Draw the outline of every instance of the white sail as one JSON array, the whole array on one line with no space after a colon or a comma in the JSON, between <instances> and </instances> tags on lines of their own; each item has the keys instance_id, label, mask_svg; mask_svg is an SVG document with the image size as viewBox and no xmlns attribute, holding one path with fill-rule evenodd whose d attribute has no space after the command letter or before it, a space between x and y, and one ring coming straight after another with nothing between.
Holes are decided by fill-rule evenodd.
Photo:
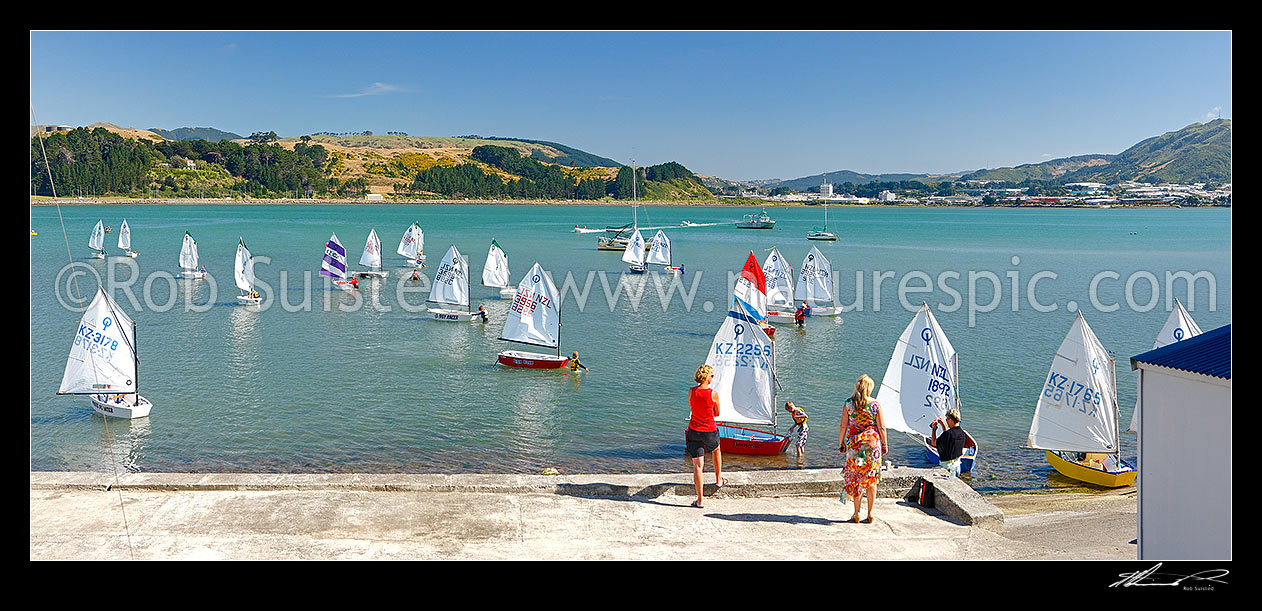
<instances>
[{"instance_id":1,"label":"white sail","mask_svg":"<svg viewBox=\"0 0 1262 611\"><path fill-rule=\"evenodd\" d=\"M405 231L397 251L397 253L412 260L416 260L418 253L422 252L422 245L423 235L418 225L414 223Z\"/></svg>"},{"instance_id":2,"label":"white sail","mask_svg":"<svg viewBox=\"0 0 1262 611\"><path fill-rule=\"evenodd\" d=\"M129 227L125 218L122 222L119 233L118 244L118 248L124 250L130 250L131 242L131 236Z\"/></svg>"},{"instance_id":3,"label":"white sail","mask_svg":"<svg viewBox=\"0 0 1262 611\"><path fill-rule=\"evenodd\" d=\"M94 250L103 251L104 249L104 229L102 220L98 220L98 222L95 226L89 240L89 247Z\"/></svg>"},{"instance_id":4,"label":"white sail","mask_svg":"<svg viewBox=\"0 0 1262 611\"><path fill-rule=\"evenodd\" d=\"M347 276L346 271L346 260L345 249L338 239L334 232L326 243L320 273L322 275L344 280Z\"/></svg>"},{"instance_id":5,"label":"white sail","mask_svg":"<svg viewBox=\"0 0 1262 611\"><path fill-rule=\"evenodd\" d=\"M662 230L658 230L651 243L650 249L645 259L645 263L657 264L670 266L672 262L670 241Z\"/></svg>"},{"instance_id":6,"label":"white sail","mask_svg":"<svg viewBox=\"0 0 1262 611\"><path fill-rule=\"evenodd\" d=\"M762 268L766 279L767 304L769 308L790 308L794 305L792 268L785 258L779 253L778 249L774 248L765 260Z\"/></svg>"},{"instance_id":7,"label":"white sail","mask_svg":"<svg viewBox=\"0 0 1262 611\"><path fill-rule=\"evenodd\" d=\"M645 242L639 230L636 229L628 242L621 260L625 262L636 265L643 265L645 261Z\"/></svg>"},{"instance_id":8,"label":"white sail","mask_svg":"<svg viewBox=\"0 0 1262 611\"><path fill-rule=\"evenodd\" d=\"M243 291L253 291L254 287L254 264L251 253L247 248L242 239L239 244L236 254L234 270L234 277L236 286Z\"/></svg>"},{"instance_id":9,"label":"white sail","mask_svg":"<svg viewBox=\"0 0 1262 611\"><path fill-rule=\"evenodd\" d=\"M191 271L197 269L199 261L199 257L196 243L190 233L186 232L183 241L179 258L179 262L182 269Z\"/></svg>"},{"instance_id":10,"label":"white sail","mask_svg":"<svg viewBox=\"0 0 1262 611\"><path fill-rule=\"evenodd\" d=\"M557 289L537 261L517 286L517 292L506 317L500 339L510 341L554 348L559 347L560 315L560 298Z\"/></svg>"},{"instance_id":11,"label":"white sail","mask_svg":"<svg viewBox=\"0 0 1262 611\"><path fill-rule=\"evenodd\" d=\"M948 408L958 406L957 385L958 381L957 354L927 305L925 303L899 337L876 396L887 428L928 437L931 433L930 424L937 418L944 417Z\"/></svg>"},{"instance_id":12,"label":"white sail","mask_svg":"<svg viewBox=\"0 0 1262 611\"><path fill-rule=\"evenodd\" d=\"M711 386L718 394L720 413L716 420L732 424L774 425L775 409L772 384L774 384L772 342L759 325L754 322L745 309L737 301L735 309L729 313L713 340L706 363L714 369L714 379Z\"/></svg>"},{"instance_id":13,"label":"white sail","mask_svg":"<svg viewBox=\"0 0 1262 611\"><path fill-rule=\"evenodd\" d=\"M443 304L463 306L467 307L469 302L468 266L467 261L453 245L448 250L435 273L433 285L428 301Z\"/></svg>"},{"instance_id":14,"label":"white sail","mask_svg":"<svg viewBox=\"0 0 1262 611\"><path fill-rule=\"evenodd\" d=\"M498 288L507 288L511 280L506 253L502 250L496 242L492 240L482 274L482 285Z\"/></svg>"},{"instance_id":15,"label":"white sail","mask_svg":"<svg viewBox=\"0 0 1262 611\"><path fill-rule=\"evenodd\" d=\"M1060 451L1118 453L1117 412L1113 361L1079 312L1069 332L1057 350L1037 403L1027 442L1031 448Z\"/></svg>"},{"instance_id":16,"label":"white sail","mask_svg":"<svg viewBox=\"0 0 1262 611\"><path fill-rule=\"evenodd\" d=\"M1154 344L1153 349L1159 348L1201 334L1202 330L1176 298L1175 306L1164 326L1159 333ZM1127 432L1137 432L1137 420L1139 408L1139 397L1137 396L1136 405Z\"/></svg>"},{"instance_id":17,"label":"white sail","mask_svg":"<svg viewBox=\"0 0 1262 611\"><path fill-rule=\"evenodd\" d=\"M814 245L802 263L795 290L796 298L813 304L833 301L832 286L832 272L830 263Z\"/></svg>"},{"instance_id":18,"label":"white sail","mask_svg":"<svg viewBox=\"0 0 1262 611\"><path fill-rule=\"evenodd\" d=\"M359 261L359 265L368 267L371 269L379 269L381 266L381 243L374 229L370 229L370 233L367 238L364 250Z\"/></svg>"},{"instance_id":19,"label":"white sail","mask_svg":"<svg viewBox=\"0 0 1262 611\"><path fill-rule=\"evenodd\" d=\"M136 375L137 365L132 321L106 293L102 287L98 287L98 292L82 317L72 345L58 393L63 394L80 394L107 393L111 394L134 393L137 389Z\"/></svg>"}]
</instances>

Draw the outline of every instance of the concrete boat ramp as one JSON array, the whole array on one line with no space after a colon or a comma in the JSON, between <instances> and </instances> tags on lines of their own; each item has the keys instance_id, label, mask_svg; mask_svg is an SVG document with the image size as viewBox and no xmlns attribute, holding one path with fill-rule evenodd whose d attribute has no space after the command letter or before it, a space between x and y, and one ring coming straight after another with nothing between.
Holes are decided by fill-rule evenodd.
<instances>
[{"instance_id":1,"label":"concrete boat ramp","mask_svg":"<svg viewBox=\"0 0 1262 611\"><path fill-rule=\"evenodd\" d=\"M1134 493L1012 495L986 498L937 469L894 468L884 472L873 524L849 523L852 507L837 500L843 482L840 468L725 473L728 482L721 490L707 484L705 508L689 507L694 497L690 474L589 475L242 474L131 473L119 475L69 472L31 472L30 559L306 559L561 560L594 559L693 560L1000 559L1136 559ZM932 481L937 491L933 510L914 502L921 479Z\"/></svg>"}]
</instances>

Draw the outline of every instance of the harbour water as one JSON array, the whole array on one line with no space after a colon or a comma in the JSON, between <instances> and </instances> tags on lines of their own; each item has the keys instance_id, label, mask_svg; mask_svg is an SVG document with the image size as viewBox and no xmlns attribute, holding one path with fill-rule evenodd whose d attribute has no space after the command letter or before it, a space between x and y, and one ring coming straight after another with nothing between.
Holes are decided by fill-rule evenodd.
<instances>
[{"instance_id":1,"label":"harbour water","mask_svg":"<svg viewBox=\"0 0 1262 611\"><path fill-rule=\"evenodd\" d=\"M61 305L75 295L56 207L31 206L31 400L30 441L32 470L259 472L463 472L536 473L549 466L569 474L685 471L683 433L688 417L686 394L727 309L731 280L752 250L761 262L775 246L797 267L813 244L828 257L838 278L838 300L848 310L839 318L810 318L803 331L781 325L776 339L779 404L791 399L811 415L805 467L837 467L840 405L864 372L880 382L897 338L925 300L958 352L963 424L982 447L970 484L985 492L1075 485L1049 468L1040 451L1022 448L1051 359L1079 309L1115 359L1121 430L1126 430L1135 404L1135 378L1128 358L1150 349L1176 297L1205 331L1229 323L1231 316L1231 209L1025 209L831 208L827 217L837 242L808 242L804 235L823 218L818 207L770 208L775 230L736 230L733 222L758 209L708 206L641 206L640 227L665 227L686 274L662 307L672 280L660 273L627 277L618 253L595 250L596 235L572 232L576 224L594 228L631 222L631 207L559 205L351 205L66 206L61 209L74 261L95 271L138 326L141 393L155 404L151 417L128 422L94 416L86 397L55 396L80 314ZM497 340L509 304L479 280L492 237L506 250L514 285L536 260L563 291L561 351L579 351L588 373L514 370L494 364L497 351L524 347ZM484 304L492 321L487 325L433 321L424 313L426 290L403 280L408 272L393 249L413 220L425 230L425 253L434 267L453 243L472 264L473 309ZM325 241L336 232L353 270L372 228L382 237L387 280L365 280L357 296L329 288L318 272ZM236 305L231 267L239 237L250 247L268 304L254 310ZM125 217L139 258L123 259L115 233L106 234L107 260L88 259L87 239L98 218L117 229ZM193 234L212 281L174 280L183 232ZM791 450L786 457L724 457L725 469L797 469ZM889 460L900 465L925 466L922 450L900 434L892 433ZM1122 433L1123 457L1135 461L1135 435ZM80 275L78 291L90 298L96 280Z\"/></svg>"}]
</instances>

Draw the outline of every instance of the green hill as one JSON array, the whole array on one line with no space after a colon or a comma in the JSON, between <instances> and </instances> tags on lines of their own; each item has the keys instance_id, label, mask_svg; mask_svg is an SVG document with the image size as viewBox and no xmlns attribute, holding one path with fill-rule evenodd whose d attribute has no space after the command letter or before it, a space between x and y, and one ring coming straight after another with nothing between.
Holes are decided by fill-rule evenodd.
<instances>
[{"instance_id":1,"label":"green hill","mask_svg":"<svg viewBox=\"0 0 1262 611\"><path fill-rule=\"evenodd\" d=\"M963 180L996 180L1019 182L1029 179L1060 182L1093 182L1114 183L1125 181L1185 183L1200 182L1229 182L1231 178L1231 119L1219 119L1205 124L1195 123L1176 131L1144 140L1116 155L1083 155L1012 167L981 170L962 176Z\"/></svg>"},{"instance_id":2,"label":"green hill","mask_svg":"<svg viewBox=\"0 0 1262 611\"><path fill-rule=\"evenodd\" d=\"M151 128L147 130L170 140L204 140L210 142L217 142L221 140L229 140L240 139L244 137L237 134L208 127L182 127L174 130L166 130L158 128Z\"/></svg>"}]
</instances>

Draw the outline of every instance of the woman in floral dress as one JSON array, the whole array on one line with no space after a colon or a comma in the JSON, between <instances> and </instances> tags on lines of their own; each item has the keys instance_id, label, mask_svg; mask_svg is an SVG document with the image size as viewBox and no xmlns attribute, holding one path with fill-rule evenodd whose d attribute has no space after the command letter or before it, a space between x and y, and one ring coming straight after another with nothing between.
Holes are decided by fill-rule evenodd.
<instances>
[{"instance_id":1,"label":"woman in floral dress","mask_svg":"<svg viewBox=\"0 0 1262 611\"><path fill-rule=\"evenodd\" d=\"M844 404L839 436L843 441L840 450L845 452L843 503L845 496L850 496L854 505L854 513L850 522L873 523L872 513L877 483L880 479L881 460L887 449L886 432L879 404L870 397L874 381L865 374L858 379L853 394ZM861 497L866 493L868 502L868 513L866 519L860 520Z\"/></svg>"}]
</instances>

